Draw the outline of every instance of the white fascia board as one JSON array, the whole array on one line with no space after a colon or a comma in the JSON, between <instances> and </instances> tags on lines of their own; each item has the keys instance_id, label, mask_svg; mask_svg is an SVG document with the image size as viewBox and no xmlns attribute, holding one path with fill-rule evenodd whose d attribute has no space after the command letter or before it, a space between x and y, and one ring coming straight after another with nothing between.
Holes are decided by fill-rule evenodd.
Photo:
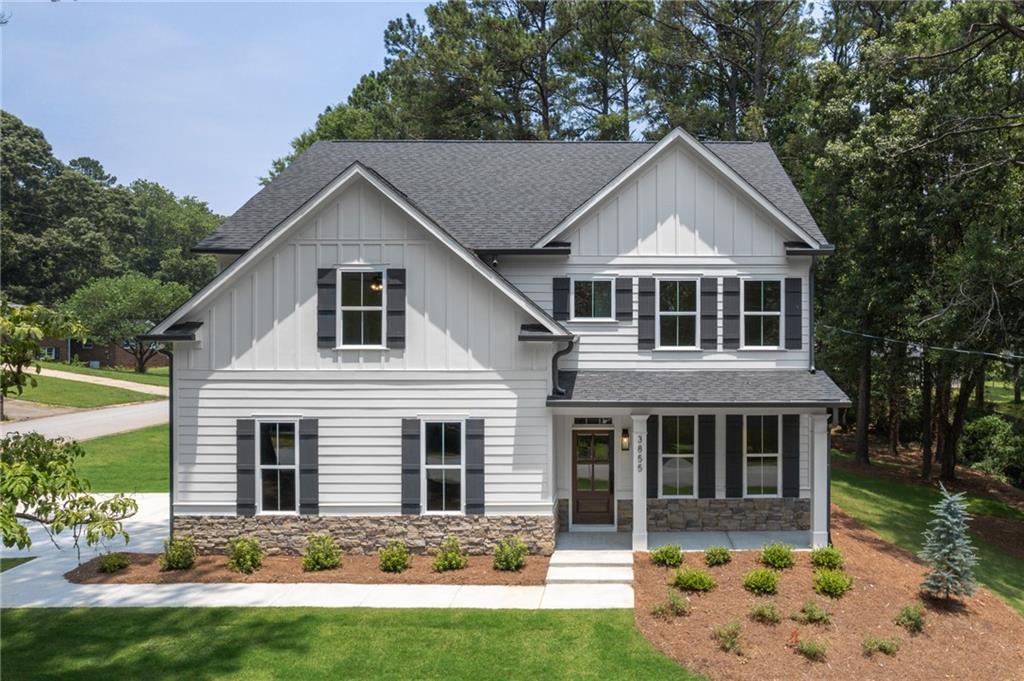
<instances>
[{"instance_id":1,"label":"white fascia board","mask_svg":"<svg viewBox=\"0 0 1024 681\"><path fill-rule=\"evenodd\" d=\"M675 144L680 144L692 151L721 173L748 197L764 209L798 238L812 245L820 245L818 241L812 237L727 164L713 153L698 140L681 128L675 128L589 199L578 207L533 245L540 249L557 238L578 222L596 206L638 174L666 149Z\"/></svg>"}]
</instances>

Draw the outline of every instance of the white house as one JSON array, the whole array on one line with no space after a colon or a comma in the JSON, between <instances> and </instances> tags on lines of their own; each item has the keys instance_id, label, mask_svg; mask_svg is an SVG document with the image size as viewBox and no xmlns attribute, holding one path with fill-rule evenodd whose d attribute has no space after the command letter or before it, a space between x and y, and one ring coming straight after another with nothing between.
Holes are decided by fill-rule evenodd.
<instances>
[{"instance_id":1,"label":"white house","mask_svg":"<svg viewBox=\"0 0 1024 681\"><path fill-rule=\"evenodd\" d=\"M814 260L832 251L767 143L704 143L677 129L658 142L318 142L195 248L218 256L223 271L147 335L172 347L172 524L208 550L241 533L254 534L272 548L296 552L312 529L332 532L347 550L369 552L396 537L421 550L454 533L471 552L488 551L497 539L519 533L535 552L551 552L557 532L600 528L631 532L634 549L646 549L648 531L807 530L814 546L828 542L828 415L849 400L813 362Z\"/></svg>"}]
</instances>

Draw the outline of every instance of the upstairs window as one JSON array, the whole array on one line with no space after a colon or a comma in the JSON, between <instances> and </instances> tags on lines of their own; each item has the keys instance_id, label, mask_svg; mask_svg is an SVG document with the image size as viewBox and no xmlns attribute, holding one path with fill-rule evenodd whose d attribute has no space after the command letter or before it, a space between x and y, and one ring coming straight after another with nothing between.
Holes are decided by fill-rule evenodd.
<instances>
[{"instance_id":1,"label":"upstairs window","mask_svg":"<svg viewBox=\"0 0 1024 681\"><path fill-rule=\"evenodd\" d=\"M298 482L297 467L296 422L259 422L258 458L260 471L260 512L296 512L297 486Z\"/></svg>"},{"instance_id":2,"label":"upstairs window","mask_svg":"<svg viewBox=\"0 0 1024 681\"><path fill-rule=\"evenodd\" d=\"M698 346L697 330L698 306L697 281L693 280L658 280L658 347L683 347L694 348Z\"/></svg>"},{"instance_id":3,"label":"upstairs window","mask_svg":"<svg viewBox=\"0 0 1024 681\"><path fill-rule=\"evenodd\" d=\"M385 286L384 273L380 271L348 271L342 270L340 274L341 347L382 347L384 343L384 324Z\"/></svg>"},{"instance_id":4,"label":"upstairs window","mask_svg":"<svg viewBox=\"0 0 1024 681\"><path fill-rule=\"evenodd\" d=\"M760 281L747 280L743 281L743 347L768 347L772 348L780 346L781 311L781 282L777 280Z\"/></svg>"},{"instance_id":5,"label":"upstairs window","mask_svg":"<svg viewBox=\"0 0 1024 681\"><path fill-rule=\"evenodd\" d=\"M779 464L780 420L777 415L767 415L763 416L751 415L746 417L744 459L745 496L751 497L766 496L779 496L781 469Z\"/></svg>"},{"instance_id":6,"label":"upstairs window","mask_svg":"<svg viewBox=\"0 0 1024 681\"><path fill-rule=\"evenodd\" d=\"M575 280L573 284L573 319L596 319L609 320L613 319L613 281L609 279L596 279L594 280Z\"/></svg>"}]
</instances>

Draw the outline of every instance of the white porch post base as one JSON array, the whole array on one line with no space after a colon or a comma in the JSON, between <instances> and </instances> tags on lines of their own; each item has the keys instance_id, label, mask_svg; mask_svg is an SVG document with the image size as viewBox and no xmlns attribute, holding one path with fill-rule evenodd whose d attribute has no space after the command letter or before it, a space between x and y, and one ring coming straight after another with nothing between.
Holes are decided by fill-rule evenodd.
<instances>
[{"instance_id":1,"label":"white porch post base","mask_svg":"<svg viewBox=\"0 0 1024 681\"><path fill-rule=\"evenodd\" d=\"M649 445L647 441L647 423L648 415L631 415L632 421L632 433L631 452L633 488L632 551L648 551L646 502L647 498L647 473L649 465L656 465L657 461L652 461L648 455Z\"/></svg>"},{"instance_id":2,"label":"white porch post base","mask_svg":"<svg viewBox=\"0 0 1024 681\"><path fill-rule=\"evenodd\" d=\"M812 487L811 496L812 500L811 539L813 549L828 545L828 455L828 414L811 415Z\"/></svg>"}]
</instances>

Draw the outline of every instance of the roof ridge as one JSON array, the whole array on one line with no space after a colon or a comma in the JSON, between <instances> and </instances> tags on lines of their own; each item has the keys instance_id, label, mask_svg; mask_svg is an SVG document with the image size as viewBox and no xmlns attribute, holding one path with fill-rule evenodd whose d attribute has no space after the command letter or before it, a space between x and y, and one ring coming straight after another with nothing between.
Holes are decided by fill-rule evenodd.
<instances>
[{"instance_id":1,"label":"roof ridge","mask_svg":"<svg viewBox=\"0 0 1024 681\"><path fill-rule=\"evenodd\" d=\"M341 139L319 140L315 143L432 143L455 144L547 144L558 145L581 144L596 144L619 145L636 144L655 145L656 141L646 140L481 140L459 139Z\"/></svg>"}]
</instances>

